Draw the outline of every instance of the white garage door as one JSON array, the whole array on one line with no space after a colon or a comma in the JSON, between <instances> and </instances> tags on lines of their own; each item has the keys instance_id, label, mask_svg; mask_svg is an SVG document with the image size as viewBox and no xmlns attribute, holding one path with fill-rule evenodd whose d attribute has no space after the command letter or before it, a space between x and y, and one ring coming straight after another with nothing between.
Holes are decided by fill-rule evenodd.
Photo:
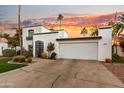
<instances>
[{"instance_id":1,"label":"white garage door","mask_svg":"<svg viewBox=\"0 0 124 93\"><path fill-rule=\"evenodd\" d=\"M60 50L59 51L59 56L60 58L71 59L83 59L94 60L98 60L98 43L69 43L63 44L65 43L60 43L59 46Z\"/></svg>"}]
</instances>

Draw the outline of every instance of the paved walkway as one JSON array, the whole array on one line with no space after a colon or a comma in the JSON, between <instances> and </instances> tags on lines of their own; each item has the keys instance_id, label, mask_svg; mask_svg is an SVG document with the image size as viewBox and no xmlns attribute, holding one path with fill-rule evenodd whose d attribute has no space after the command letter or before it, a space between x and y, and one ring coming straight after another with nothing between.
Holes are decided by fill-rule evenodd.
<instances>
[{"instance_id":1,"label":"paved walkway","mask_svg":"<svg viewBox=\"0 0 124 93\"><path fill-rule=\"evenodd\" d=\"M101 63L93 61L71 60L56 60L58 61L50 60L38 60L39 62L29 65L31 66L24 67L19 69L4 73L0 74L0 87L15 87L38 88L58 88L56 87L63 88L67 88L71 87L75 88L94 87L124 87L124 85L120 80L104 67Z\"/></svg>"}]
</instances>

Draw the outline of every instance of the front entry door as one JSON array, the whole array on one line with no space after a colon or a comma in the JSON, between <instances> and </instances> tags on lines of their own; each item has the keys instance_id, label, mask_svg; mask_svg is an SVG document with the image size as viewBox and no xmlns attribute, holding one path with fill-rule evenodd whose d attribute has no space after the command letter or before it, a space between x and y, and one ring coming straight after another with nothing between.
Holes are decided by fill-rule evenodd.
<instances>
[{"instance_id":1,"label":"front entry door","mask_svg":"<svg viewBox=\"0 0 124 93\"><path fill-rule=\"evenodd\" d=\"M41 57L41 52L42 54L44 49L44 45L43 41L36 41L35 44L35 53L36 57Z\"/></svg>"}]
</instances>

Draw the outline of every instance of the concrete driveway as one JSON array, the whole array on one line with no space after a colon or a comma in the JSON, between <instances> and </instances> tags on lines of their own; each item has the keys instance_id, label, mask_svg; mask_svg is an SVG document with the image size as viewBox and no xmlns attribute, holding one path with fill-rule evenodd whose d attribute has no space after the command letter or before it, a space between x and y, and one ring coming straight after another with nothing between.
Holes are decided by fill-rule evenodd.
<instances>
[{"instance_id":1,"label":"concrete driveway","mask_svg":"<svg viewBox=\"0 0 124 93\"><path fill-rule=\"evenodd\" d=\"M76 60L55 60L57 61L51 60L42 60L37 59L38 62L30 65L30 66L25 67L15 70L1 74L0 75L0 87L14 87L39 88L59 88L72 88L97 87L124 87L124 84L115 76L109 71L108 72L107 68L102 65L102 63L94 61Z\"/></svg>"}]
</instances>

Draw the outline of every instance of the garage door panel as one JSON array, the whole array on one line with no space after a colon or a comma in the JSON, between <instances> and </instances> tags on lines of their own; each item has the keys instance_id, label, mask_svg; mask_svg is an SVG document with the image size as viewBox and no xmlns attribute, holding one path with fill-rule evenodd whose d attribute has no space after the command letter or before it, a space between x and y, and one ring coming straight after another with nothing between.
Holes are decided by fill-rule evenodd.
<instances>
[{"instance_id":1,"label":"garage door panel","mask_svg":"<svg viewBox=\"0 0 124 93\"><path fill-rule=\"evenodd\" d=\"M97 60L98 58L98 44L96 43L75 43L73 44L70 43L66 44L59 44L59 48L60 48L59 54L60 58L75 59L82 59Z\"/></svg>"}]
</instances>

